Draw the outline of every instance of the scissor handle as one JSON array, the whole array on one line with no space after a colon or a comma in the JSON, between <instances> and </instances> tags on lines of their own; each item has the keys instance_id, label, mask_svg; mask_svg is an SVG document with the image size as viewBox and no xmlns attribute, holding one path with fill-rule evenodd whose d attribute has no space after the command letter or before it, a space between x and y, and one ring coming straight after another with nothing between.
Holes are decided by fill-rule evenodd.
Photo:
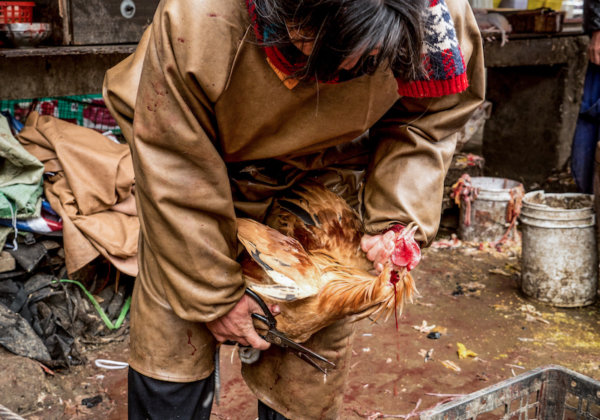
<instances>
[{"instance_id":1,"label":"scissor handle","mask_svg":"<svg viewBox=\"0 0 600 420\"><path fill-rule=\"evenodd\" d=\"M247 294L255 300L258 304L264 313L264 316L260 314L252 314L253 317L263 322L270 328L275 328L277 323L275 318L272 314L270 310L267 305L262 298L251 289L247 288L245 292Z\"/></svg>"},{"instance_id":2,"label":"scissor handle","mask_svg":"<svg viewBox=\"0 0 600 420\"><path fill-rule=\"evenodd\" d=\"M253 318L258 320L265 324L268 328L269 329L275 328L275 322L273 322L271 318L268 317L261 314L255 313L251 313L252 319Z\"/></svg>"},{"instance_id":3,"label":"scissor handle","mask_svg":"<svg viewBox=\"0 0 600 420\"><path fill-rule=\"evenodd\" d=\"M248 287L245 292L257 302L265 314L251 313L252 318L264 323L267 327L267 333L262 338L271 343L284 348L288 348L297 356L310 364L324 373L328 372L317 364L313 358L321 361L335 367L334 363L322 356L314 352L290 339L283 333L277 330L276 325L276 320L270 311L263 299Z\"/></svg>"}]
</instances>

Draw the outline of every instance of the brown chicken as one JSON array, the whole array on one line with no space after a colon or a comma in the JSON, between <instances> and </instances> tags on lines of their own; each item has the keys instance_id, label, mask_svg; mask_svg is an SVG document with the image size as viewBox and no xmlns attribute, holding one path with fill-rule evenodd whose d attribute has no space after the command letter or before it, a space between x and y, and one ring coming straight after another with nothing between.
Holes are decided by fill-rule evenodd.
<instances>
[{"instance_id":1,"label":"brown chicken","mask_svg":"<svg viewBox=\"0 0 600 420\"><path fill-rule=\"evenodd\" d=\"M282 312L277 318L277 328L297 342L304 342L317 331L344 317L351 316L356 320L369 316L376 318L383 317L387 319L391 314L402 310L404 302L411 299L416 292L412 277L405 267L397 267L389 261L380 275L374 273L372 264L360 247L360 241L363 235L362 224L356 212L341 198L320 184L308 181L299 185L275 202L265 225L249 219L238 219L238 237L248 253L240 259L247 286L256 292L269 304L278 303ZM405 229L398 237L414 235L414 229Z\"/></svg>"}]
</instances>

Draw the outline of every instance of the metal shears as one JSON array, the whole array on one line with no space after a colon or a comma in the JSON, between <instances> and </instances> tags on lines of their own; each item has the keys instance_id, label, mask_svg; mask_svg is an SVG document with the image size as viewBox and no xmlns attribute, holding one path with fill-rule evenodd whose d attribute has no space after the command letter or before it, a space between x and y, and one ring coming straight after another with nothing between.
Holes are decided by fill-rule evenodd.
<instances>
[{"instance_id":1,"label":"metal shears","mask_svg":"<svg viewBox=\"0 0 600 420\"><path fill-rule=\"evenodd\" d=\"M282 332L276 328L277 322L275 318L270 311L267 305L260 296L247 287L245 293L251 297L259 304L265 315L254 313L251 316L267 326L267 331L265 335L261 336L265 341L283 348L287 348L298 357L324 373L328 373L325 369L316 362L320 361L334 368L335 364L326 358L297 343L289 338Z\"/></svg>"}]
</instances>

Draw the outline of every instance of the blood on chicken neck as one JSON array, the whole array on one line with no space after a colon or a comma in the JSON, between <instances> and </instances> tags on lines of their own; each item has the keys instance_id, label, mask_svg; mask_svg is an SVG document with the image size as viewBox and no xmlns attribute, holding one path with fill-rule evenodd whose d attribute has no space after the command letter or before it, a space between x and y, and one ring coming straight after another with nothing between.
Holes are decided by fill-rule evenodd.
<instances>
[{"instance_id":1,"label":"blood on chicken neck","mask_svg":"<svg viewBox=\"0 0 600 420\"><path fill-rule=\"evenodd\" d=\"M394 250L391 256L391 261L396 265L400 267L405 267L410 271L420 262L421 256L421 251L419 246L414 239L414 236L404 236L397 239L396 241Z\"/></svg>"},{"instance_id":2,"label":"blood on chicken neck","mask_svg":"<svg viewBox=\"0 0 600 420\"><path fill-rule=\"evenodd\" d=\"M401 234L405 227L397 225L389 229L394 231L399 235L396 239L395 246L390 259L393 264L398 267L406 267L406 271L410 271L417 266L421 258L421 250L414 238L414 230L405 235ZM390 282L394 288L394 295L395 303L394 310L396 325L396 329L398 330L397 297L397 284L400 280L400 276L397 269L392 269L390 276Z\"/></svg>"},{"instance_id":3,"label":"blood on chicken neck","mask_svg":"<svg viewBox=\"0 0 600 420\"><path fill-rule=\"evenodd\" d=\"M394 309L395 321L396 329L398 332L399 326L398 328L398 323L397 302L397 290L396 286L400 279L397 269L396 271L395 269L391 271L390 276L390 283L393 285L394 289Z\"/></svg>"}]
</instances>

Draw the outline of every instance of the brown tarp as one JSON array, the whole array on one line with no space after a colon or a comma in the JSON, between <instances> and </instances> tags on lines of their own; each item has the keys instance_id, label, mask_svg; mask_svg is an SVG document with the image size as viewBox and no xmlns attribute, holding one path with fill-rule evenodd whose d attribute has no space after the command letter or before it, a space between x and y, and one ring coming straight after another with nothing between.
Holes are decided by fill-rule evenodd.
<instances>
[{"instance_id":1,"label":"brown tarp","mask_svg":"<svg viewBox=\"0 0 600 420\"><path fill-rule=\"evenodd\" d=\"M28 152L44 163L46 173L53 173L44 180L44 193L52 207L63 218L63 232L67 271L71 274L79 270L101 254L125 274L136 276L138 271L137 260L139 221L135 211L135 200L133 195L134 181L133 167L129 147L112 141L96 131L49 116L41 116L33 112L28 118L26 125L17 138Z\"/></svg>"}]
</instances>

